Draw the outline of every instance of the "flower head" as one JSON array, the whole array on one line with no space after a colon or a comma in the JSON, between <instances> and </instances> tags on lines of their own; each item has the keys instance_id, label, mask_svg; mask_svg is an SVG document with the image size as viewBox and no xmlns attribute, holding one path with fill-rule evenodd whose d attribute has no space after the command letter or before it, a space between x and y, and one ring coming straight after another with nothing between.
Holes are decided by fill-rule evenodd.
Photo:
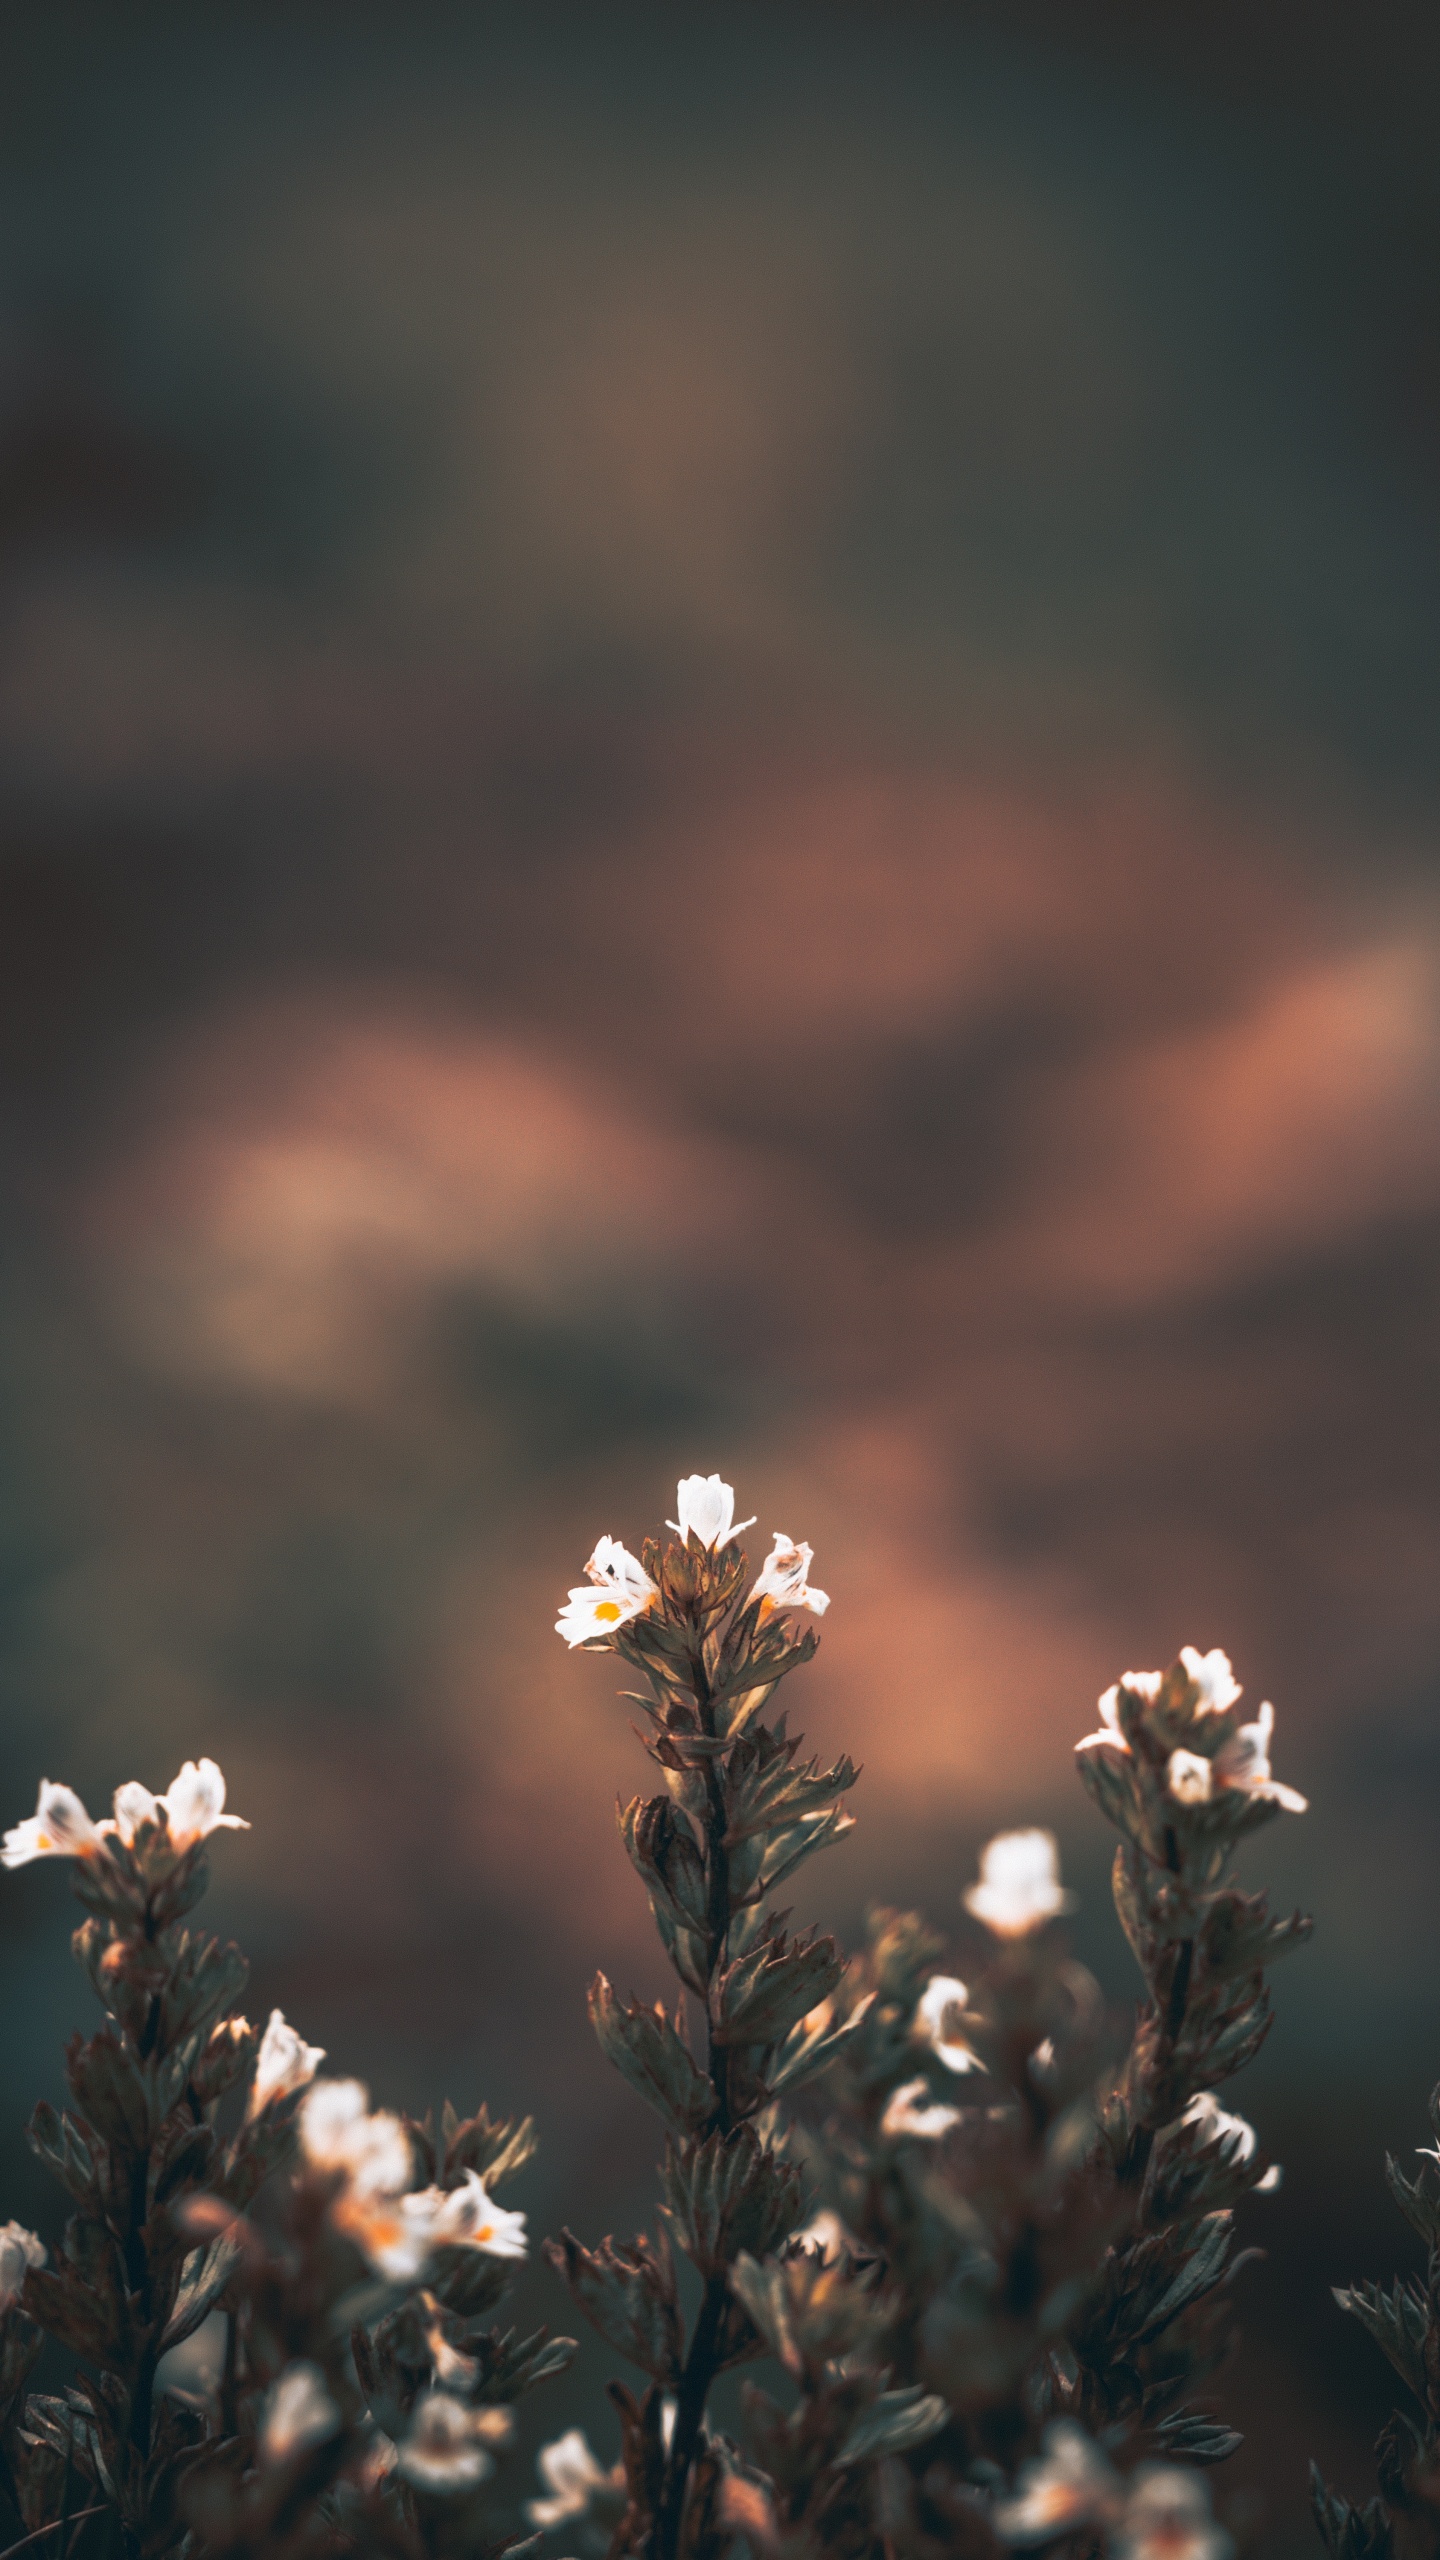
<instances>
[{"instance_id":1,"label":"flower head","mask_svg":"<svg viewBox=\"0 0 1440 2560\"><path fill-rule=\"evenodd\" d=\"M420 2273L431 2248L428 2222L406 2210L411 2200L404 2192L414 2166L410 2141L398 2117L384 2111L369 2112L369 2090L359 2081L316 2080L302 2103L298 2119L301 2153L310 2166L343 2181L330 2207L332 2220L389 2281L407 2281Z\"/></svg>"},{"instance_id":2,"label":"flower head","mask_svg":"<svg viewBox=\"0 0 1440 2560\"><path fill-rule=\"evenodd\" d=\"M742 1522L734 1523L735 1490L716 1474L705 1477L695 1474L681 1480L677 1487L677 1519L666 1523L684 1540L693 1534L703 1546L716 1550L754 1524L754 1515Z\"/></svg>"},{"instance_id":3,"label":"flower head","mask_svg":"<svg viewBox=\"0 0 1440 2560\"><path fill-rule=\"evenodd\" d=\"M572 1648L611 1636L622 1625L649 1608L658 1596L657 1588L638 1560L618 1541L607 1535L599 1540L586 1567L587 1583L570 1588L567 1602L556 1623L556 1630Z\"/></svg>"},{"instance_id":4,"label":"flower head","mask_svg":"<svg viewBox=\"0 0 1440 2560\"><path fill-rule=\"evenodd\" d=\"M1167 1791L1176 1803L1191 1806L1210 1802L1213 1791L1213 1773L1211 1761L1203 1755L1177 1748L1169 1756L1166 1775Z\"/></svg>"},{"instance_id":5,"label":"flower head","mask_svg":"<svg viewBox=\"0 0 1440 2560\"><path fill-rule=\"evenodd\" d=\"M1204 2148L1218 2141L1223 2162L1227 2167L1238 2168L1254 2157L1257 2138L1254 2129L1243 2116L1225 2110L1210 2091L1196 2094L1187 2107L1180 2122L1198 2127L1198 2146ZM1257 2193L1275 2192L1281 2184L1283 2172L1279 2164L1272 2164L1257 2181L1253 2190Z\"/></svg>"},{"instance_id":6,"label":"flower head","mask_svg":"<svg viewBox=\"0 0 1440 2560\"><path fill-rule=\"evenodd\" d=\"M930 2095L928 2082L921 2075L893 2090L882 2117L880 2129L883 2136L892 2140L907 2138L932 2141L941 2139L961 2121L960 2110L939 2102L924 2104Z\"/></svg>"},{"instance_id":7,"label":"flower head","mask_svg":"<svg viewBox=\"0 0 1440 2560\"><path fill-rule=\"evenodd\" d=\"M1197 1703L1200 1712L1216 1715L1226 1714L1238 1701L1242 1693L1240 1685L1235 1681L1229 1657L1218 1646L1202 1656L1194 1646L1181 1647L1179 1662L1199 1694Z\"/></svg>"},{"instance_id":8,"label":"flower head","mask_svg":"<svg viewBox=\"0 0 1440 2560\"><path fill-rule=\"evenodd\" d=\"M325 2059L325 2049L307 2045L277 2007L271 2013L261 2041L247 2107L247 2116L253 2119L267 2107L313 2082L318 2064Z\"/></svg>"},{"instance_id":9,"label":"flower head","mask_svg":"<svg viewBox=\"0 0 1440 2560\"><path fill-rule=\"evenodd\" d=\"M149 1824L159 1825L165 1821L165 1804L140 1782L132 1780L124 1783L115 1790L113 1798L113 1822L101 1825L102 1829L112 1829L126 1848L132 1847L142 1826Z\"/></svg>"},{"instance_id":10,"label":"flower head","mask_svg":"<svg viewBox=\"0 0 1440 2560\"><path fill-rule=\"evenodd\" d=\"M828 1593L808 1585L808 1575L813 1559L813 1550L808 1543L795 1543L777 1531L770 1554L752 1586L750 1598L761 1602L762 1616L778 1609L807 1607L818 1616L823 1615L830 1604Z\"/></svg>"},{"instance_id":11,"label":"flower head","mask_svg":"<svg viewBox=\"0 0 1440 2560\"><path fill-rule=\"evenodd\" d=\"M1100 1726L1095 1732L1083 1738L1075 1747L1081 1751L1103 1746L1128 1754L1131 1748L1124 1734L1120 1711L1120 1696L1123 1689L1151 1704L1159 1695L1164 1679L1162 1671L1137 1672L1128 1670L1119 1682L1111 1686L1099 1699Z\"/></svg>"},{"instance_id":12,"label":"flower head","mask_svg":"<svg viewBox=\"0 0 1440 2560\"><path fill-rule=\"evenodd\" d=\"M7 2310L19 2296L29 2269L44 2267L48 2253L37 2235L12 2219L0 2228L0 2311Z\"/></svg>"},{"instance_id":13,"label":"flower head","mask_svg":"<svg viewBox=\"0 0 1440 2560\"><path fill-rule=\"evenodd\" d=\"M324 2375L315 2363L303 2360L288 2365L268 2395L259 2431L259 2449L263 2461L279 2463L328 2440L340 2431L343 2423L341 2412L326 2386Z\"/></svg>"},{"instance_id":14,"label":"flower head","mask_svg":"<svg viewBox=\"0 0 1440 2560\"><path fill-rule=\"evenodd\" d=\"M217 1764L207 1757L197 1762L187 1761L159 1803L165 1814L172 1848L180 1855L218 1828L250 1828L248 1821L224 1811L227 1784Z\"/></svg>"},{"instance_id":15,"label":"flower head","mask_svg":"<svg viewBox=\"0 0 1440 2560\"><path fill-rule=\"evenodd\" d=\"M929 1979L915 2012L914 2027L929 2042L937 2057L948 2069L961 2073L981 2068L977 2057L962 2035L947 2031L957 2016L964 2011L968 1997L967 1985L957 1979L937 1974Z\"/></svg>"},{"instance_id":16,"label":"flower head","mask_svg":"<svg viewBox=\"0 0 1440 2560\"><path fill-rule=\"evenodd\" d=\"M1213 2518L1207 2485L1196 2471L1158 2462L1141 2466L1133 2475L1120 2526L1111 2546L1116 2560L1227 2560L1234 2548L1231 2536Z\"/></svg>"},{"instance_id":17,"label":"flower head","mask_svg":"<svg viewBox=\"0 0 1440 2560\"><path fill-rule=\"evenodd\" d=\"M87 1859L104 1850L103 1830L92 1821L80 1798L70 1787L41 1779L35 1814L5 1833L0 1858L6 1868L15 1868L43 1856L77 1856Z\"/></svg>"},{"instance_id":18,"label":"flower head","mask_svg":"<svg viewBox=\"0 0 1440 2560\"><path fill-rule=\"evenodd\" d=\"M1269 1754L1274 1727L1274 1707L1269 1701L1262 1703L1256 1721L1241 1725L1215 1756L1213 1768L1215 1782L1223 1788L1265 1798L1287 1810L1302 1812L1308 1809L1306 1798L1296 1790L1272 1779Z\"/></svg>"},{"instance_id":19,"label":"flower head","mask_svg":"<svg viewBox=\"0 0 1440 2560\"><path fill-rule=\"evenodd\" d=\"M425 2392L415 2404L409 2432L397 2452L397 2468L412 2485L438 2494L451 2494L476 2486L488 2477L494 2466L484 2443L486 2411L473 2411L445 2391Z\"/></svg>"},{"instance_id":20,"label":"flower head","mask_svg":"<svg viewBox=\"0 0 1440 2560\"><path fill-rule=\"evenodd\" d=\"M403 2198L403 2208L408 2218L427 2229L429 2247L464 2246L498 2258L522 2259L527 2255L526 2215L499 2208L491 2201L479 2175L471 2168L458 2188L449 2191L433 2186Z\"/></svg>"},{"instance_id":21,"label":"flower head","mask_svg":"<svg viewBox=\"0 0 1440 2560\"><path fill-rule=\"evenodd\" d=\"M618 2492L623 2486L623 2466L607 2471L597 2460L582 2429L572 2427L558 2439L541 2448L537 2456L537 2469L548 2495L527 2501L527 2520L538 2531L549 2531L587 2512L594 2491Z\"/></svg>"},{"instance_id":22,"label":"flower head","mask_svg":"<svg viewBox=\"0 0 1440 2560\"><path fill-rule=\"evenodd\" d=\"M1083 2524L1110 2519L1119 2511L1122 2487L1114 2470L1085 2431L1071 2420L1055 2420L1045 2430L1042 2455L1021 2466L1015 2497L997 2504L992 2517L1003 2540L1020 2547L1033 2546L1072 2532Z\"/></svg>"},{"instance_id":23,"label":"flower head","mask_svg":"<svg viewBox=\"0 0 1440 2560\"><path fill-rule=\"evenodd\" d=\"M1049 1830L1034 1828L1004 1833L992 1839L982 1851L980 1881L965 1891L965 1907L995 1933L1007 1937L1025 1936L1057 1914L1073 1908L1074 1898L1059 1882L1057 1842Z\"/></svg>"}]
</instances>

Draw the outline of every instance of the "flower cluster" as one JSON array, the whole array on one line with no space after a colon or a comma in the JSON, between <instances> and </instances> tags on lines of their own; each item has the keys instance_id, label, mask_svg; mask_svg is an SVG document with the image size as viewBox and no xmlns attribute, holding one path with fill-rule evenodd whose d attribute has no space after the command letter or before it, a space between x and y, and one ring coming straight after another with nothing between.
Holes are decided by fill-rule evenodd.
<instances>
[{"instance_id":1,"label":"flower cluster","mask_svg":"<svg viewBox=\"0 0 1440 2560\"><path fill-rule=\"evenodd\" d=\"M620 1628L654 1608L662 1593L645 1565L612 1536L601 1536L586 1566L587 1582L571 1588L555 1628L571 1647L607 1643ZM734 1522L734 1490L717 1475L695 1475L682 1479L677 1488L678 1520L667 1522L685 1545L716 1556L754 1521ZM829 1606L829 1595L808 1583L814 1550L776 1531L770 1553L751 1587L750 1598L762 1615L802 1607L821 1617Z\"/></svg>"},{"instance_id":2,"label":"flower cluster","mask_svg":"<svg viewBox=\"0 0 1440 2560\"><path fill-rule=\"evenodd\" d=\"M226 1782L215 1761L203 1757L199 1762L187 1761L164 1795L156 1796L139 1781L128 1781L115 1790L112 1815L94 1823L79 1796L67 1785L41 1780L35 1814L6 1832L0 1850L0 1862L11 1869L43 1857L60 1856L92 1859L105 1853L109 1844L117 1841L126 1851L157 1847L178 1860L220 1828L248 1829L248 1822L225 1810Z\"/></svg>"}]
</instances>

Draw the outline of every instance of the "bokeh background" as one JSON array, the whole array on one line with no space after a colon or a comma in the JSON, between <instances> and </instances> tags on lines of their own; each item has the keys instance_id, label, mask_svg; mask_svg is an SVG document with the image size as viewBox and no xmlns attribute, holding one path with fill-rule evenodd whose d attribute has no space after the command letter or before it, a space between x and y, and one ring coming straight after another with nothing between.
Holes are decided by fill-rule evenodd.
<instances>
[{"instance_id":1,"label":"bokeh background","mask_svg":"<svg viewBox=\"0 0 1440 2560\"><path fill-rule=\"evenodd\" d=\"M1221 2495L1254 2550L1305 2550L1304 2458L1360 2491L1389 2388L1327 2287L1410 2262L1379 2154L1419 2140L1440 2050L1436 1964L1440 1078L1440 217L1434 12L1225 9L73 9L6 9L0 201L0 1641L8 1821L47 1773L105 1795L212 1751L254 1831L220 1846L215 1908L253 1952L255 1986L389 2102L533 2105L546 2142L522 2200L540 2228L629 2229L649 2211L652 2127L589 2048L582 1993L594 1964L640 1987L656 1970L610 1805L644 1780L612 1674L557 1644L554 1608L601 1529L638 1543L686 1469L723 1469L762 1525L810 1538L834 1600L804 1722L865 1762L855 1838L815 1871L807 1905L852 1932L869 1898L919 1899L967 1952L957 1897L991 1828L1052 1821L1083 1899L1076 1937L1122 2010L1132 1990L1069 1750L1116 1672L1219 1641L1279 1714L1281 1773L1313 1797L1251 1860L1320 1920L1241 2098L1289 2169L1244 2282L1250 2345L1221 2395L1251 2433ZM83 2004L63 1873L36 1868L4 1884L5 2210L54 2221L19 2128ZM597 2353L541 2415L596 2419ZM537 2268L525 2307L565 2326L564 2299Z\"/></svg>"}]
</instances>

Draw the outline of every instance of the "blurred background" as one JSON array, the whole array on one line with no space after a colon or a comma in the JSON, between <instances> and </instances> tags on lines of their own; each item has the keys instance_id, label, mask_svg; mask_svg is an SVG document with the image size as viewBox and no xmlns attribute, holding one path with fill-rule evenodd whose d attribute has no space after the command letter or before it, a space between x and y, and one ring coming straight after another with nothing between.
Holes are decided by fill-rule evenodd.
<instances>
[{"instance_id":1,"label":"blurred background","mask_svg":"<svg viewBox=\"0 0 1440 2560\"><path fill-rule=\"evenodd\" d=\"M958 1896L995 1826L1053 1822L1083 1901L1075 1932L1123 2014L1133 1988L1070 1748L1115 1674L1220 1642L1279 1715L1278 1772L1314 1799L1251 1852L1251 1877L1318 1912L1316 1946L1277 1979L1278 2027L1238 2094L1288 2175L1254 2220L1245 2357L1220 2394L1251 2434L1220 2495L1256 2550L1307 2550L1306 2456L1359 2492L1389 2386L1328 2286L1411 2263L1379 2159L1420 2139L1440 2053L1436 1964L1440 1134L1440 205L1433 12L1241 8L79 9L6 9L0 200L0 1636L8 1822L62 1775L91 1798L213 1752L254 1831L220 1843L213 1909L253 1953L255 2014L275 2001L388 2103L533 2106L546 2147L522 2194L537 2229L630 2230L651 2212L653 2127L591 2050L582 1997L594 1965L641 1989L658 1977L611 1804L646 1781L609 1668L563 1652L552 1619L599 1531L639 1544L689 1469L724 1471L761 1527L811 1539L833 1605L801 1718L817 1745L864 1760L856 1836L807 1878L806 1907L853 1933L868 1899L919 1900L968 1954ZM33 1868L0 1895L7 2076L0 2211L56 2224L19 2127L85 2008L63 1870ZM609 2459L598 2349L543 2407L545 2433L584 2413ZM523 2308L568 2326L560 2288L537 2267Z\"/></svg>"}]
</instances>

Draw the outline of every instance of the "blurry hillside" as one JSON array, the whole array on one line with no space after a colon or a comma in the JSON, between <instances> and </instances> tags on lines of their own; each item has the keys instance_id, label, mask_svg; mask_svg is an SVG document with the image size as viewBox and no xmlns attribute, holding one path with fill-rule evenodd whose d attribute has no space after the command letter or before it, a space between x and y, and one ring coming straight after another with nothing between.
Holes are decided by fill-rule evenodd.
<instances>
[{"instance_id":1,"label":"blurry hillside","mask_svg":"<svg viewBox=\"0 0 1440 2560\"><path fill-rule=\"evenodd\" d=\"M1321 1921L1249 2094L1290 2174L1248 2281L1266 2549L1289 2546L1309 2449L1357 2489L1387 2390L1326 2288L1406 2260L1378 2155L1417 2139L1440 2051L1436 1916L1440 1134L1438 184L1407 21L1268 13L1148 30L1140 13L72 11L12 10L0 177L0 1613L10 1821L46 1773L106 1794L213 1750L255 1832L220 1850L221 1907L256 1955L256 1986L386 2097L534 2104L547 2139L531 2212L591 2232L647 2210L649 2128L590 2051L581 1994L593 1965L643 1981L646 1931L609 1808L641 1781L612 1680L551 1636L555 1605L602 1529L638 1541L687 1469L724 1469L762 1525L812 1539L833 1606L807 1703L816 1737L864 1759L860 1832L807 1889L850 1926L867 1897L920 1898L949 1926L980 1839L1010 1817L1053 1820L1084 1898L1078 1937L1120 2001L1132 1991L1068 1750L1115 1673L1219 1641L1279 1715L1279 1768L1315 1805L1256 1855ZM39 2209L17 2111L82 2002L61 1878L36 1870L0 1896L0 1962L15 2098L0 2215Z\"/></svg>"}]
</instances>

